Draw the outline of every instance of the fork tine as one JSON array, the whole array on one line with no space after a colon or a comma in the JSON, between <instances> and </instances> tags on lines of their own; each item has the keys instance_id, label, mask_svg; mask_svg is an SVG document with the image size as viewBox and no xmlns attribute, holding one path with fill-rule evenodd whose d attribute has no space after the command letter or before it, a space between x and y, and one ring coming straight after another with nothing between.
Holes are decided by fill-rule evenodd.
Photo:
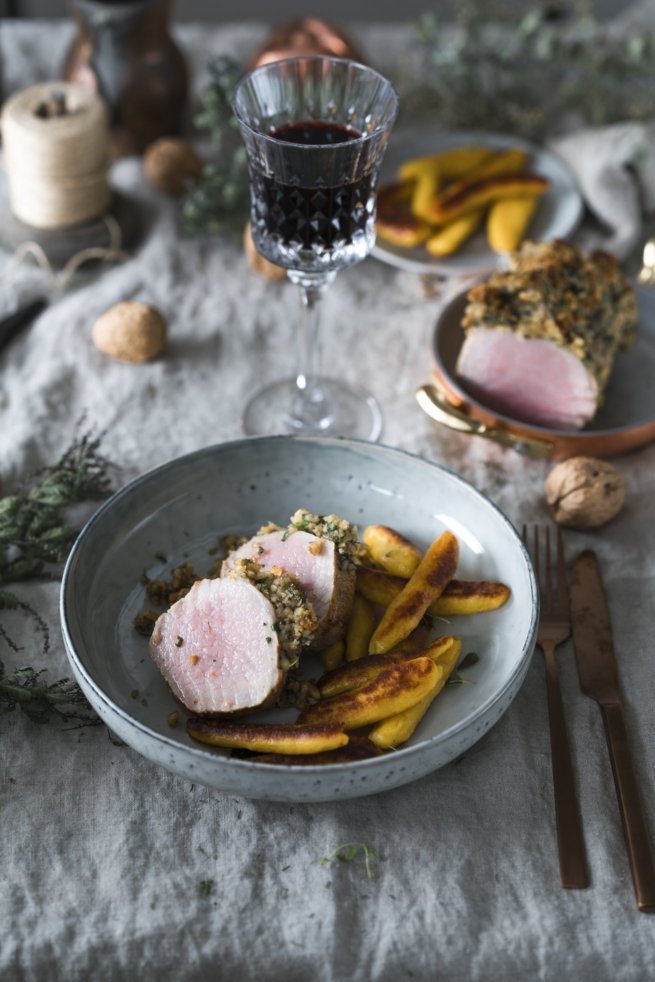
<instances>
[{"instance_id":1,"label":"fork tine","mask_svg":"<svg viewBox=\"0 0 655 982\"><path fill-rule=\"evenodd\" d=\"M545 604L548 611L553 611L553 593L552 570L551 552L550 527L546 525L545 534Z\"/></svg>"},{"instance_id":2,"label":"fork tine","mask_svg":"<svg viewBox=\"0 0 655 982\"><path fill-rule=\"evenodd\" d=\"M563 535L561 529L557 528L557 584L558 606L559 612L566 616L569 612L569 595L567 585L567 581Z\"/></svg>"},{"instance_id":3,"label":"fork tine","mask_svg":"<svg viewBox=\"0 0 655 982\"><path fill-rule=\"evenodd\" d=\"M542 589L542 577L540 557L540 547L539 528L535 525L533 528L533 563L535 570L538 587L541 595Z\"/></svg>"}]
</instances>

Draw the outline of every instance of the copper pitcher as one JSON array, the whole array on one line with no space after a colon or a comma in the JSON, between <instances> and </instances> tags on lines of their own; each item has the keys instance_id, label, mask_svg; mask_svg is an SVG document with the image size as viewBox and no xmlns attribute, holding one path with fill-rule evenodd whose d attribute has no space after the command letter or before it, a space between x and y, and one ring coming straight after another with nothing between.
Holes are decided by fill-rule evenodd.
<instances>
[{"instance_id":1,"label":"copper pitcher","mask_svg":"<svg viewBox=\"0 0 655 982\"><path fill-rule=\"evenodd\" d=\"M99 92L107 101L110 112L110 146L114 157L142 153L149 144L159 137L179 133L187 100L188 74L183 56L169 34L168 25L173 0L71 0L72 12L79 30L64 64L64 79L82 84Z\"/></svg>"}]
</instances>

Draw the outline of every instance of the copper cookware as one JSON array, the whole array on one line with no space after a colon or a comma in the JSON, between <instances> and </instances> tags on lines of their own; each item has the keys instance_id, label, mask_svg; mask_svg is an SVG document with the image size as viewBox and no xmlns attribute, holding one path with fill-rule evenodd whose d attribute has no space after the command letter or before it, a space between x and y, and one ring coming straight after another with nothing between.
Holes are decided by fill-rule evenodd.
<instances>
[{"instance_id":1,"label":"copper cookware","mask_svg":"<svg viewBox=\"0 0 655 982\"><path fill-rule=\"evenodd\" d=\"M505 416L480 403L461 385L456 373L456 362L463 339L461 321L466 300L465 292L457 295L443 309L438 319L433 339L434 377L432 383L421 387L416 394L419 405L434 420L460 432L481 436L530 456L564 459L578 455L605 458L629 452L655 440L655 392L652 386L652 370L655 363L655 293L638 288L640 322L637 344L630 353L619 354L603 405L596 419L585 429L578 431L560 431L522 422Z\"/></svg>"},{"instance_id":2,"label":"copper cookware","mask_svg":"<svg viewBox=\"0 0 655 982\"><path fill-rule=\"evenodd\" d=\"M338 27L317 18L305 18L277 27L254 56L249 67L254 68L282 59L304 55L328 55L362 62L363 58L358 49Z\"/></svg>"}]
</instances>

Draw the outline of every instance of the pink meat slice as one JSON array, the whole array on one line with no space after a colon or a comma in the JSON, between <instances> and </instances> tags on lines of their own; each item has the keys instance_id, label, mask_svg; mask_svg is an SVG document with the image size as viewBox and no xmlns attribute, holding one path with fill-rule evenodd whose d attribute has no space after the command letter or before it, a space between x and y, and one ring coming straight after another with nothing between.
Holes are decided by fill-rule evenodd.
<instances>
[{"instance_id":1,"label":"pink meat slice","mask_svg":"<svg viewBox=\"0 0 655 982\"><path fill-rule=\"evenodd\" d=\"M316 650L331 643L342 635L346 616L352 603L355 584L355 567L340 569L335 544L331 541L300 530L287 534L283 529L255 536L228 556L222 566L221 575L225 576L233 567L236 560L240 558L253 559L265 569L279 568L295 577L306 592L312 604L319 623L308 651Z\"/></svg>"},{"instance_id":2,"label":"pink meat slice","mask_svg":"<svg viewBox=\"0 0 655 982\"><path fill-rule=\"evenodd\" d=\"M245 579L204 579L196 582L187 594L158 618L150 642L150 655L175 695L187 708L198 714L214 714L240 712L268 704L277 696L285 678L279 664L281 651L278 637L274 629L275 613L271 604L257 588Z\"/></svg>"},{"instance_id":3,"label":"pink meat slice","mask_svg":"<svg viewBox=\"0 0 655 982\"><path fill-rule=\"evenodd\" d=\"M599 399L596 380L579 359L569 351L547 340L519 337L508 331L481 327L468 330L456 366L457 376L468 392L486 407L518 420L554 429L568 430L582 428L596 413Z\"/></svg>"}]
</instances>

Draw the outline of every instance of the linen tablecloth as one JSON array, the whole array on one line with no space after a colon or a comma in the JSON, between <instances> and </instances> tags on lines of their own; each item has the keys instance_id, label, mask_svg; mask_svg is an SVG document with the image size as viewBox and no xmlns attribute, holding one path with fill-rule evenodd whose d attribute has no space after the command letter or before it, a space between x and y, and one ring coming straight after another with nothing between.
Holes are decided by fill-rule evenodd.
<instances>
[{"instance_id":1,"label":"linen tablecloth","mask_svg":"<svg viewBox=\"0 0 655 982\"><path fill-rule=\"evenodd\" d=\"M1 718L0 977L4 980L223 980L486 980L631 980L655 978L655 918L637 913L598 706L581 695L570 642L559 658L593 884L587 891L566 892L559 886L544 671L537 655L519 695L497 725L460 760L420 781L380 796L320 805L265 803L213 792L156 768L127 747L114 745L103 727L72 730L36 725L17 713ZM80 417L103 434L102 449L116 465L115 487L177 455L239 436L238 417L245 393L286 371L298 307L294 287L266 282L250 271L238 241L181 235L176 206L147 187L137 160L125 160L115 167L113 181L138 199L151 224L133 258L77 284L0 356L0 481L7 494L26 473L55 459L70 442ZM339 276L326 301L326 359L331 372L365 383L382 403L385 420L383 440L447 465L489 495L515 523L548 518L541 487L550 466L434 426L419 412L412 393L427 378L437 301L424 299L417 279L370 259ZM655 524L651 516L655 446L617 460L628 487L622 515L599 533L566 533L569 554L591 545L599 555L608 591L632 745L650 827L655 830L655 633L651 602L655 586ZM171 322L166 356L146 366L126 365L104 358L90 342L91 325L106 308L127 296L153 302ZM1 27L5 93L54 75L71 35L69 24L15 23ZM200 88L205 57L227 51L245 59L266 34L266 25L188 26L177 32ZM58 629L58 583L19 584L16 591L41 611L51 627L53 644L43 663L52 679L70 673ZM5 622L24 650L0 654L9 668L40 661L40 643L27 620L11 613ZM381 68L392 61L403 31L390 26L352 31ZM379 854L368 879L363 862L321 863L342 843L365 842ZM43 284L43 273L26 266L1 294L2 312Z\"/></svg>"}]
</instances>

